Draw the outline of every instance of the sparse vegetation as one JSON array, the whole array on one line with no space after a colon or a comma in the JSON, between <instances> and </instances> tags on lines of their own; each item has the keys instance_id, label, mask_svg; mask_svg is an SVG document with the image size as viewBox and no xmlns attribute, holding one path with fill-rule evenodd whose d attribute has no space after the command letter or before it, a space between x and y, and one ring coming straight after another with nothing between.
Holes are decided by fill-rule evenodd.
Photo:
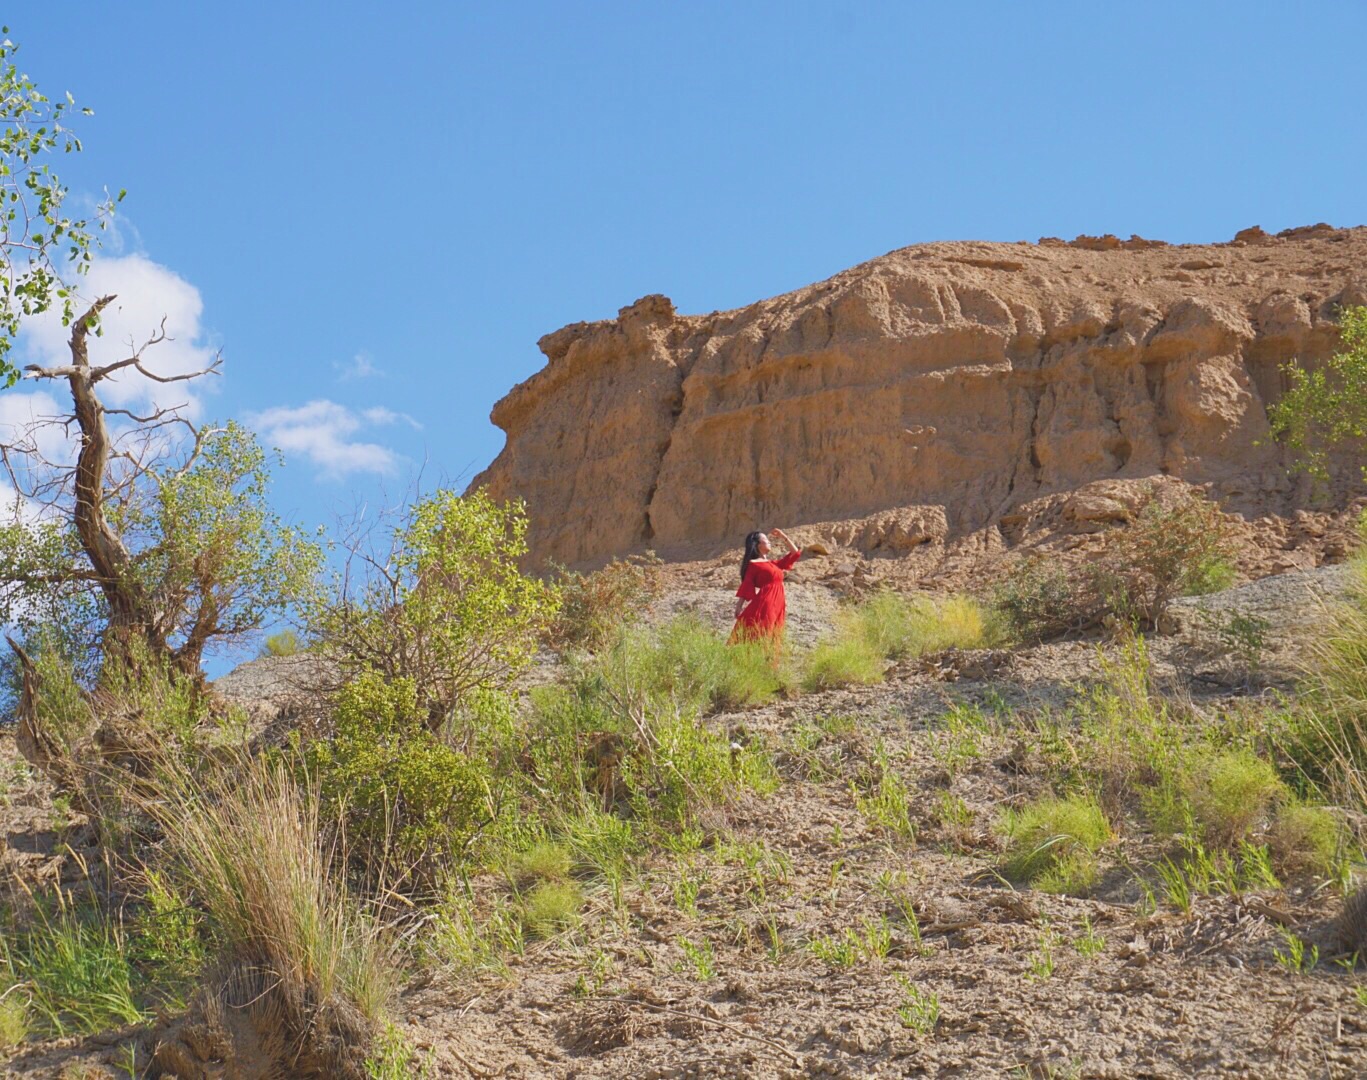
<instances>
[{"instance_id":1,"label":"sparse vegetation","mask_svg":"<svg viewBox=\"0 0 1367 1080\"><path fill-rule=\"evenodd\" d=\"M1092 924L1090 917L1084 916L1081 934L1073 940L1073 945L1077 952L1085 958L1092 958L1103 952L1106 946L1106 941L1105 937L1097 933Z\"/></svg>"},{"instance_id":2,"label":"sparse vegetation","mask_svg":"<svg viewBox=\"0 0 1367 1080\"><path fill-rule=\"evenodd\" d=\"M919 1036L928 1036L934 1033L940 1018L940 1002L937 994L922 990L903 975L899 975L898 980L903 992L903 999L897 1010L897 1015L901 1025Z\"/></svg>"},{"instance_id":3,"label":"sparse vegetation","mask_svg":"<svg viewBox=\"0 0 1367 1080\"><path fill-rule=\"evenodd\" d=\"M1319 950L1317 946L1309 945L1295 933L1288 929L1282 933L1285 948L1274 949L1274 955L1278 963L1291 974L1305 974L1315 967L1319 960Z\"/></svg>"},{"instance_id":4,"label":"sparse vegetation","mask_svg":"<svg viewBox=\"0 0 1367 1080\"><path fill-rule=\"evenodd\" d=\"M709 982L717 976L714 951L711 942L704 938L699 942L694 942L686 938L682 938L677 942L698 982Z\"/></svg>"},{"instance_id":5,"label":"sparse vegetation","mask_svg":"<svg viewBox=\"0 0 1367 1080\"><path fill-rule=\"evenodd\" d=\"M652 554L612 560L600 570L586 574L561 570L557 584L560 596L559 612L549 629L548 638L552 647L562 652L577 650L595 652L611 644L625 628L637 623L645 609L661 595L661 561Z\"/></svg>"},{"instance_id":6,"label":"sparse vegetation","mask_svg":"<svg viewBox=\"0 0 1367 1080\"><path fill-rule=\"evenodd\" d=\"M852 790L856 807L869 823L885 831L891 836L909 841L915 839L915 830L911 821L909 795L906 783L896 772L886 748L880 745L877 749L870 779L863 792L858 786Z\"/></svg>"},{"instance_id":7,"label":"sparse vegetation","mask_svg":"<svg viewBox=\"0 0 1367 1080\"><path fill-rule=\"evenodd\" d=\"M989 614L974 600L961 596L933 599L926 596L906 597L890 591L881 591L849 608L843 615L834 635L818 643L805 660L804 686L809 690L881 682L889 662L955 648L979 648L991 642L992 626Z\"/></svg>"},{"instance_id":8,"label":"sparse vegetation","mask_svg":"<svg viewBox=\"0 0 1367 1080\"><path fill-rule=\"evenodd\" d=\"M1235 575L1230 529L1217 507L1197 494L1151 489L1130 524L1109 534L1099 557L1078 567L1038 558L1019 561L994 593L994 604L1009 635L1020 642L1039 642L1086 630L1111 620L1123 625L1157 626L1175 597L1212 592L1230 585Z\"/></svg>"},{"instance_id":9,"label":"sparse vegetation","mask_svg":"<svg viewBox=\"0 0 1367 1080\"><path fill-rule=\"evenodd\" d=\"M1060 942L1058 934L1046 925L1037 938L1036 948L1027 959L1027 980L1035 982L1043 982L1053 977L1056 968L1055 949Z\"/></svg>"}]
</instances>

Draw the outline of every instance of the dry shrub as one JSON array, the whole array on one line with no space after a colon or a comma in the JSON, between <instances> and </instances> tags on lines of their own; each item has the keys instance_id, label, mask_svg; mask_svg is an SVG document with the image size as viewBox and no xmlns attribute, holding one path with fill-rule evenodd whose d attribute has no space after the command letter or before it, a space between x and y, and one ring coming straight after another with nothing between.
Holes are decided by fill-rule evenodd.
<instances>
[{"instance_id":1,"label":"dry shrub","mask_svg":"<svg viewBox=\"0 0 1367 1080\"><path fill-rule=\"evenodd\" d=\"M243 1076L363 1077L365 1056L398 979L393 943L380 921L362 916L343 884L331 876L316 793L299 784L283 764L252 758L199 781L173 762L166 762L158 777L158 797L141 801L165 832L167 846L185 885L205 907L218 961L186 1017L157 1047L152 1075L209 1076L214 1058L241 1061Z\"/></svg>"},{"instance_id":2,"label":"dry shrub","mask_svg":"<svg viewBox=\"0 0 1367 1080\"><path fill-rule=\"evenodd\" d=\"M637 621L643 610L659 598L662 591L661 560L650 552L612 561L598 571L586 574L561 569L557 583L560 596L560 612L547 631L547 643L558 652L577 650L596 652L611 644L621 629Z\"/></svg>"},{"instance_id":3,"label":"dry shrub","mask_svg":"<svg viewBox=\"0 0 1367 1080\"><path fill-rule=\"evenodd\" d=\"M1114 578L1119 590L1110 592L1109 605L1115 614L1155 627L1177 596L1209 593L1232 583L1234 549L1230 526L1217 506L1195 492L1165 493L1150 488L1146 501L1130 527L1113 533L1107 545L1104 562L1108 575Z\"/></svg>"},{"instance_id":4,"label":"dry shrub","mask_svg":"<svg viewBox=\"0 0 1367 1080\"><path fill-rule=\"evenodd\" d=\"M1083 632L1113 619L1143 627L1156 627L1177 596L1207 593L1229 586L1234 578L1232 529L1216 505L1193 492L1148 489L1145 502L1129 526L1110 533L1100 557L1079 567L1037 557L1019 561L996 591L993 601L1007 628L1018 640L1036 642Z\"/></svg>"}]
</instances>

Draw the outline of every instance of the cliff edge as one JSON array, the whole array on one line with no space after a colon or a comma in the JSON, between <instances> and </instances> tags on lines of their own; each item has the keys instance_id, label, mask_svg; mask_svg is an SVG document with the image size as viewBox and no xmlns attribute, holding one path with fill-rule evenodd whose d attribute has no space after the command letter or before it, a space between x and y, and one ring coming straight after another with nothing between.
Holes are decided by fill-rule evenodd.
<instances>
[{"instance_id":1,"label":"cliff edge","mask_svg":"<svg viewBox=\"0 0 1367 1080\"><path fill-rule=\"evenodd\" d=\"M491 419L508 434L505 448L472 485L527 500L534 559L582 565L641 548L691 555L733 546L753 527L862 520L893 509L908 546L993 530L1026 502L1096 481L1168 475L1205 486L1231 509L1250 514L1289 514L1309 495L1268 436L1266 407L1283 392L1283 363L1324 359L1336 346L1335 310L1367 301L1367 227L1340 229L1319 225L1270 235L1255 227L1220 245L1177 245L1111 237L1031 243L946 242L906 247L804 288L736 310L697 316L679 315L665 296L646 296L610 320L568 326L540 340L548 365L496 404Z\"/></svg>"}]
</instances>

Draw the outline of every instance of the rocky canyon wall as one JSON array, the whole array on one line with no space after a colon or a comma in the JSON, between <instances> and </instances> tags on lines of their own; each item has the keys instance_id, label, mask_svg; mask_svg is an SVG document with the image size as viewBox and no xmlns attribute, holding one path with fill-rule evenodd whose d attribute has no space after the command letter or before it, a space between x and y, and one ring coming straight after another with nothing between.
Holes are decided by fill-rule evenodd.
<instances>
[{"instance_id":1,"label":"rocky canyon wall","mask_svg":"<svg viewBox=\"0 0 1367 1080\"><path fill-rule=\"evenodd\" d=\"M1367 230L1317 226L1272 236L1251 228L1226 244L1180 246L1111 237L1029 243L938 242L901 249L805 288L730 312L680 316L665 297L650 296L622 310L616 320L571 325L540 340L548 365L496 404L491 419L508 434L505 448L473 485L527 500L534 557L580 566L635 549L694 555L737 544L750 528L855 520L896 508L908 545L992 529L1027 501L1101 480L1170 475L1207 486L1234 510L1286 513L1304 497L1305 485L1288 474L1281 450L1268 439L1266 405L1282 392L1282 363L1321 360L1336 347L1335 309L1367 302Z\"/></svg>"}]
</instances>

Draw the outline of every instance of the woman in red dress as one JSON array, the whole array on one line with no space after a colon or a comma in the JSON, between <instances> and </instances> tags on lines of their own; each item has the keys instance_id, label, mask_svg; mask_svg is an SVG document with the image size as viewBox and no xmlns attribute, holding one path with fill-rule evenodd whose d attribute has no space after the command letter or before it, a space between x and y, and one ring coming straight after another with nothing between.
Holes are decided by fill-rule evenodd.
<instances>
[{"instance_id":1,"label":"woman in red dress","mask_svg":"<svg viewBox=\"0 0 1367 1080\"><path fill-rule=\"evenodd\" d=\"M733 643L747 641L764 641L776 650L782 635L786 614L786 600L783 581L785 574L800 558L801 552L781 529L774 529L775 536L788 548L787 554L775 560L768 557L771 548L767 535L762 532L753 532L746 537L744 557L741 566L742 582L736 594L735 625L729 640Z\"/></svg>"}]
</instances>

